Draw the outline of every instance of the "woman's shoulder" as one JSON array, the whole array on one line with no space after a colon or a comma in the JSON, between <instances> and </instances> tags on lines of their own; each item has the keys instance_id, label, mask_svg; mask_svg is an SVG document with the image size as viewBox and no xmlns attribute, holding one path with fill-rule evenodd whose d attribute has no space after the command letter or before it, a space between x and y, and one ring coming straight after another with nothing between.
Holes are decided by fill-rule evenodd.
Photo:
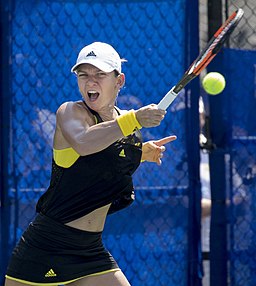
<instances>
[{"instance_id":1,"label":"woman's shoulder","mask_svg":"<svg viewBox=\"0 0 256 286\"><path fill-rule=\"evenodd\" d=\"M82 100L78 100L80 101L68 101L64 102L59 106L58 111L59 109L72 108L79 108L84 107L84 104Z\"/></svg>"},{"instance_id":2,"label":"woman's shoulder","mask_svg":"<svg viewBox=\"0 0 256 286\"><path fill-rule=\"evenodd\" d=\"M84 112L85 108L87 110L86 106L84 105L83 101L79 100L80 101L68 101L64 102L58 107L57 112L57 113L70 112L73 110L75 111L79 110L83 110Z\"/></svg>"},{"instance_id":3,"label":"woman's shoulder","mask_svg":"<svg viewBox=\"0 0 256 286\"><path fill-rule=\"evenodd\" d=\"M87 108L84 104L83 101L68 101L63 103L62 103L57 110L56 114L57 120L63 118L81 118L88 117L89 113L88 109Z\"/></svg>"}]
</instances>

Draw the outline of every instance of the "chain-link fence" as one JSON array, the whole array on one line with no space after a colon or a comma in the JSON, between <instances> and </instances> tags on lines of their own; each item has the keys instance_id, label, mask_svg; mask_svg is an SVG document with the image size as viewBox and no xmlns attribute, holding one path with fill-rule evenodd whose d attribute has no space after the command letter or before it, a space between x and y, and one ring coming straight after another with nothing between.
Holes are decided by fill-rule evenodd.
<instances>
[{"instance_id":1,"label":"chain-link fence","mask_svg":"<svg viewBox=\"0 0 256 286\"><path fill-rule=\"evenodd\" d=\"M188 22L188 1L80 1L17 1L10 1L9 19L11 24L10 39L11 52L10 57L11 94L10 129L6 133L10 134L8 161L8 209L9 215L3 224L8 225L9 252L35 213L35 203L49 185L52 139L55 123L55 111L63 101L80 99L75 77L70 74L70 68L75 61L78 51L86 44L96 40L109 42L119 51L120 55L129 61L123 66L126 74L126 84L117 100L121 108L137 108L145 104L159 101L161 97L180 77L188 64L186 60L188 47L186 31L188 25L194 25ZM190 252L188 229L191 192L196 192L191 183L198 178L190 178L191 166L197 168L196 154L188 153L189 132L191 128L191 121L195 133L197 129L196 118L190 118L190 104L188 94L184 91L171 107L166 119L160 128L143 130L144 140L158 138L171 134L176 134L179 140L168 147L163 164L160 168L151 164L143 164L135 176L135 183L137 200L133 206L118 215L109 216L104 237L106 245L115 257L133 285L188 285L187 269L192 262L187 259ZM229 285L235 286L239 285L254 286L256 282L255 256L256 258L255 221L256 213L254 192L256 185L256 124L254 113L256 109L256 58L255 51L256 3L252 0L222 1L223 19L237 7L244 8L245 15L224 49L223 61L218 71L226 76L227 85L222 95L225 113L224 117L227 139L225 143L227 180L227 198L229 257L230 261L229 276ZM205 1L200 1L200 47L204 46L208 39L207 7Z\"/></svg>"},{"instance_id":2,"label":"chain-link fence","mask_svg":"<svg viewBox=\"0 0 256 286\"><path fill-rule=\"evenodd\" d=\"M235 8L235 6L241 7L245 12L239 28L230 41L230 48L233 49L227 56L226 62L231 61L233 68L228 68L229 77L233 80L230 84L230 113L232 129L231 142L230 142L232 150L231 155L231 173L232 177L231 182L230 199L231 203L230 216L231 231L230 238L230 256L231 262L230 285L246 285L251 286L256 284L256 212L255 204L256 174L256 123L255 119L256 101L256 54L255 50L256 46L256 2L252 0L244 1L227 1L228 11Z\"/></svg>"},{"instance_id":3,"label":"chain-link fence","mask_svg":"<svg viewBox=\"0 0 256 286\"><path fill-rule=\"evenodd\" d=\"M52 141L55 123L55 113L59 105L65 101L80 99L76 83L76 78L69 72L79 51L84 45L96 41L103 41L112 44L122 56L129 61L122 66L126 76L126 83L118 99L118 105L122 108L137 108L152 102L157 103L160 99L180 77L187 66L187 61L189 48L185 33L188 25L194 25L186 20L186 1L49 1L24 1L16 0L11 7L11 69L11 123L8 171L9 229L9 247L10 251L34 216L36 202L49 185L52 153ZM198 123L196 118L191 120L188 110L196 104L197 96L191 101L187 101L187 94L185 90L174 103L161 127L142 130L144 140L157 139L175 133L179 139L168 147L161 167L146 163L142 164L134 179L137 199L133 206L118 215L109 216L104 241L133 285L188 285L188 269L197 259L191 258L189 240L189 221L194 219L189 212L189 198L196 190L193 184L198 182L198 177L190 179L190 168L192 174L198 167L198 149L188 154L187 150L189 139L188 124L196 133Z\"/></svg>"},{"instance_id":4,"label":"chain-link fence","mask_svg":"<svg viewBox=\"0 0 256 286\"><path fill-rule=\"evenodd\" d=\"M255 31L256 23L256 2L252 0L240 0L236 1L222 1L222 14L223 20L235 10L239 7L243 9L245 13L243 18L225 46L219 65L214 65L215 70L222 73L226 79L226 87L223 93L219 96L222 100L210 98L213 106L220 102L222 103L222 116L224 124L224 135L223 145L219 147L219 151L225 153L226 177L226 190L227 202L226 206L227 216L227 223L228 259L230 262L228 269L228 279L227 284L232 286L243 285L256 285L255 253L256 249L255 230L256 221L255 202L256 172L256 161L255 157L256 145L256 123L255 119L256 101L256 55L255 51L256 43L256 35ZM208 30L207 3L200 1L200 40L201 46L204 46L208 39ZM211 112L210 117L212 119L216 118L217 114ZM204 285L209 285L209 280L204 282ZM224 223L220 219L219 223ZM209 246L209 251L211 251L211 246Z\"/></svg>"},{"instance_id":5,"label":"chain-link fence","mask_svg":"<svg viewBox=\"0 0 256 286\"><path fill-rule=\"evenodd\" d=\"M238 7L243 9L244 11L244 16L239 25L239 29L236 30L231 38L229 42L229 46L230 48L246 50L255 50L256 44L256 36L255 32L256 22L256 4L254 0L241 0L231 1L227 0L225 4L226 4L226 12L229 13L234 10Z\"/></svg>"}]
</instances>

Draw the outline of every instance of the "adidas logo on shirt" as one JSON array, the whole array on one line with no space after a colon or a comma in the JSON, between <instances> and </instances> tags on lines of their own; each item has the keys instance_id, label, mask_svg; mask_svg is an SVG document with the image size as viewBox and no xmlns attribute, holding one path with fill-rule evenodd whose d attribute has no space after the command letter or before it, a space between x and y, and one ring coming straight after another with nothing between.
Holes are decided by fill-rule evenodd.
<instances>
[{"instance_id":1,"label":"adidas logo on shirt","mask_svg":"<svg viewBox=\"0 0 256 286\"><path fill-rule=\"evenodd\" d=\"M126 157L124 149L122 149L119 154L120 157Z\"/></svg>"},{"instance_id":2,"label":"adidas logo on shirt","mask_svg":"<svg viewBox=\"0 0 256 286\"><path fill-rule=\"evenodd\" d=\"M53 270L54 269L50 269L45 275L45 277L53 277L57 276Z\"/></svg>"}]
</instances>

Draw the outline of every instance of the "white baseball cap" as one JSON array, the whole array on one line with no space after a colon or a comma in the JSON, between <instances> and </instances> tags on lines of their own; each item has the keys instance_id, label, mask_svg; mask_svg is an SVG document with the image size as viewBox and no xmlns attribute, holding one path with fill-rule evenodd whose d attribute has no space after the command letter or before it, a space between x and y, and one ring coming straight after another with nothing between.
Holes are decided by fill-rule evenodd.
<instances>
[{"instance_id":1,"label":"white baseball cap","mask_svg":"<svg viewBox=\"0 0 256 286\"><path fill-rule=\"evenodd\" d=\"M80 52L77 59L76 64L72 67L71 72L75 72L75 71L79 65L84 64L90 64L96 67L102 71L105 72L111 72L115 70L121 73L121 63L126 60L121 59L119 55L114 48L110 45L105 43L99 42L95 42L91 44L84 47Z\"/></svg>"}]
</instances>

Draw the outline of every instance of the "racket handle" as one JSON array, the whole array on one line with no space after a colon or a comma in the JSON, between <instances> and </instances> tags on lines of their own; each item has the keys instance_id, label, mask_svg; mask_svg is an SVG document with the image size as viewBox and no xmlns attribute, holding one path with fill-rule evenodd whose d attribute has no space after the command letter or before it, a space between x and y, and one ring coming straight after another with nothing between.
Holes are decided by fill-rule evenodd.
<instances>
[{"instance_id":1,"label":"racket handle","mask_svg":"<svg viewBox=\"0 0 256 286\"><path fill-rule=\"evenodd\" d=\"M166 110L174 100L178 94L173 91L175 87L175 85L162 99L158 104L158 108L164 110Z\"/></svg>"}]
</instances>

